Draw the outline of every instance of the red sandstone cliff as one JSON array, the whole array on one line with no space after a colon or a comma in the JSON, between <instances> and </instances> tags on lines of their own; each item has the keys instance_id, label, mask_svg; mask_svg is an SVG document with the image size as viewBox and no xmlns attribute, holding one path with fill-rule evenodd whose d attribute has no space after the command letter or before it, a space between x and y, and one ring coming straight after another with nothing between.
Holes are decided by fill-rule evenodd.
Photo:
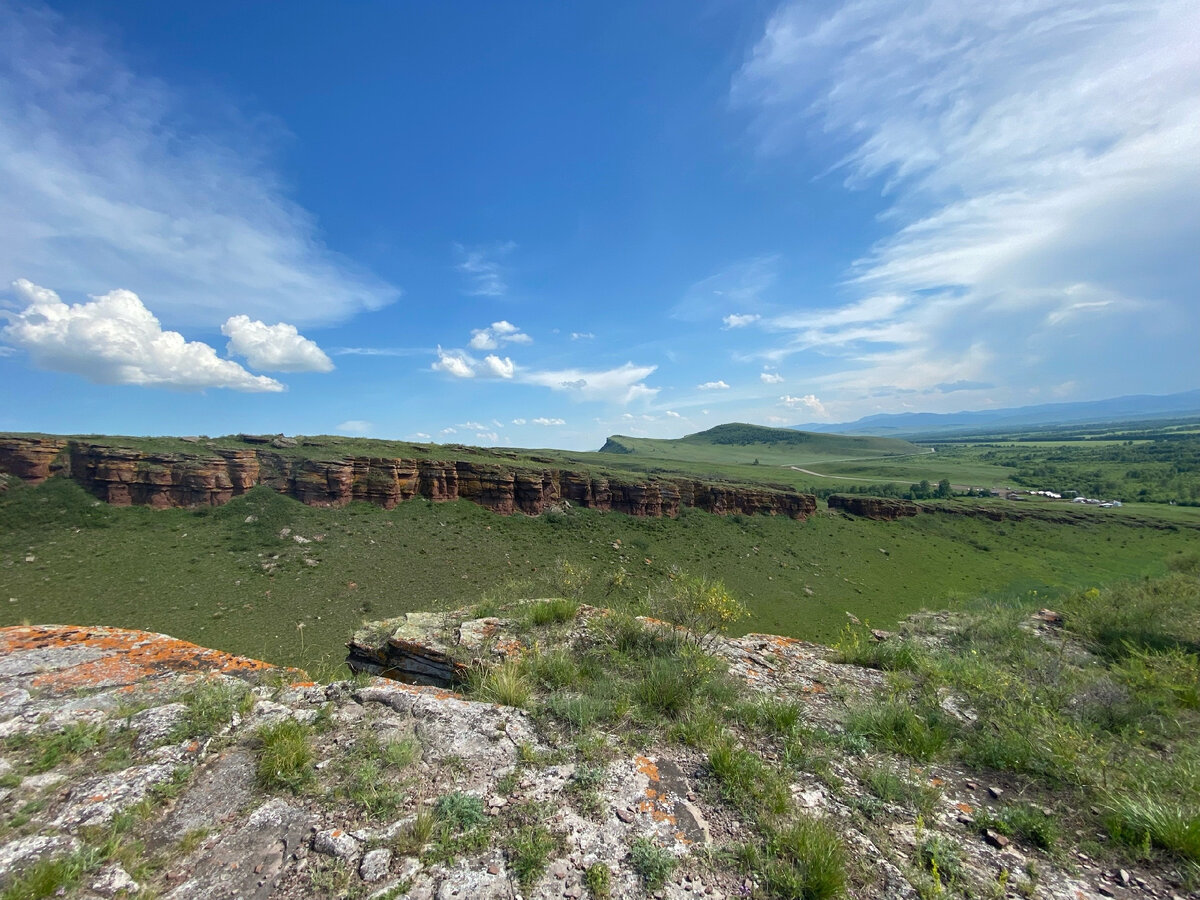
<instances>
[{"instance_id":1,"label":"red sandstone cliff","mask_svg":"<svg viewBox=\"0 0 1200 900\"><path fill-rule=\"evenodd\" d=\"M155 453L55 438L8 438L0 440L0 469L37 484L56 471L67 475L98 497L115 505L146 505L159 508L219 505L261 483L310 505L338 507L358 499L388 508L417 496L436 501L465 499L505 515L518 512L535 515L565 501L573 505L640 516L676 516L682 508L692 507L719 514L768 514L803 519L817 510L813 495L759 488L725 486L686 479L627 480L556 469L529 470L464 461L362 457L322 460L294 457L268 449L216 449L195 453Z\"/></svg>"}]
</instances>

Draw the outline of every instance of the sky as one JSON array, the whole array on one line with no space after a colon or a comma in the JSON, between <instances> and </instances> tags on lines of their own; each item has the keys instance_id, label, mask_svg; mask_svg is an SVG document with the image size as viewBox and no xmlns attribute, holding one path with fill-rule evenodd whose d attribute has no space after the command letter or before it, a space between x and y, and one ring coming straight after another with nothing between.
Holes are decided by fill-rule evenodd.
<instances>
[{"instance_id":1,"label":"sky","mask_svg":"<svg viewBox=\"0 0 1200 900\"><path fill-rule=\"evenodd\" d=\"M1200 5L1191 0L919 0L506 3L328 2L175 4L154 0L0 3L0 431L130 434L337 434L447 443L597 449L610 433L673 438L731 421L783 426L913 411L940 413L1200 388Z\"/></svg>"}]
</instances>

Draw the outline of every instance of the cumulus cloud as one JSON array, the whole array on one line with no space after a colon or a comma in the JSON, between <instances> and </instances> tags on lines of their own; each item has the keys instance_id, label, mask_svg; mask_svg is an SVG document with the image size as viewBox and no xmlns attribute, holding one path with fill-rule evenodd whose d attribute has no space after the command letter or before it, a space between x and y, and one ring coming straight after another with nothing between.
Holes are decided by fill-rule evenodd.
<instances>
[{"instance_id":1,"label":"cumulus cloud","mask_svg":"<svg viewBox=\"0 0 1200 900\"><path fill-rule=\"evenodd\" d=\"M559 418L540 417L532 419L533 424L544 426L561 426L566 425L566 420Z\"/></svg>"},{"instance_id":2,"label":"cumulus cloud","mask_svg":"<svg viewBox=\"0 0 1200 900\"><path fill-rule=\"evenodd\" d=\"M772 385L782 383L784 380L783 376L772 372L765 371L760 374L760 381L764 384Z\"/></svg>"},{"instance_id":3,"label":"cumulus cloud","mask_svg":"<svg viewBox=\"0 0 1200 900\"><path fill-rule=\"evenodd\" d=\"M733 329L747 326L761 319L760 314L731 314L725 316L722 320L726 329Z\"/></svg>"},{"instance_id":4,"label":"cumulus cloud","mask_svg":"<svg viewBox=\"0 0 1200 900\"><path fill-rule=\"evenodd\" d=\"M697 385L699 390L726 390L730 389L730 385L722 380L715 381L710 381Z\"/></svg>"},{"instance_id":5,"label":"cumulus cloud","mask_svg":"<svg viewBox=\"0 0 1200 900\"><path fill-rule=\"evenodd\" d=\"M628 362L621 366L605 370L585 370L577 369L521 371L516 379L522 383L541 385L555 391L565 392L580 400L593 400L624 404L639 400L652 399L660 389L647 386L643 381L658 368L654 365L638 366Z\"/></svg>"},{"instance_id":6,"label":"cumulus cloud","mask_svg":"<svg viewBox=\"0 0 1200 900\"><path fill-rule=\"evenodd\" d=\"M503 343L527 344L532 342L532 338L510 323L502 320L482 329L474 329L469 344L473 349L482 350L496 349Z\"/></svg>"},{"instance_id":7,"label":"cumulus cloud","mask_svg":"<svg viewBox=\"0 0 1200 900\"><path fill-rule=\"evenodd\" d=\"M570 335L570 339L574 341L583 340L591 340L595 338L595 334L591 332L572 332Z\"/></svg>"},{"instance_id":8,"label":"cumulus cloud","mask_svg":"<svg viewBox=\"0 0 1200 900\"><path fill-rule=\"evenodd\" d=\"M1137 358L1138 386L1180 383L1176 362L1200 326L1192 249L1200 241L1200 77L1193 36L1200 31L1200 7L1189 0L1032 0L1023 3L969 4L851 0L830 8L789 0L778 7L730 88L734 107L746 112L761 153L810 160L824 151L849 188L879 192L889 205L880 220L890 231L847 272L848 303L841 307L773 318L762 325L793 334L777 353L811 351L848 361L842 379L848 384L876 360L904 359L924 373L921 389L952 380L968 345L982 345L987 354L1023 352L1030 362L1013 375L1034 388L1073 368L1070 353L1039 353L1040 328L1068 329L1085 340L1090 356ZM1092 367L1093 379L1109 378L1109 389L1130 387L1119 366Z\"/></svg>"},{"instance_id":9,"label":"cumulus cloud","mask_svg":"<svg viewBox=\"0 0 1200 900\"><path fill-rule=\"evenodd\" d=\"M249 121L209 92L200 105L162 81L145 78L95 36L75 28L46 7L0 3L0 179L0 283L23 277L80 294L99 285L123 284L155 300L156 312L173 325L206 326L242 312L265 321L287 320L303 324L340 321L364 309L377 309L397 299L401 291L323 244L315 217L292 201L263 149L276 144L285 129L262 116Z\"/></svg>"},{"instance_id":10,"label":"cumulus cloud","mask_svg":"<svg viewBox=\"0 0 1200 900\"><path fill-rule=\"evenodd\" d=\"M251 368L269 371L302 372L328 372L333 370L334 364L315 342L301 336L295 326L285 323L270 325L239 315L228 319L221 328L222 334L229 338L226 349L230 355L243 357Z\"/></svg>"},{"instance_id":11,"label":"cumulus cloud","mask_svg":"<svg viewBox=\"0 0 1200 900\"><path fill-rule=\"evenodd\" d=\"M455 250L461 260L455 268L466 276L468 285L464 292L473 296L501 296L508 292L501 261L517 246L512 241L494 244L478 246L469 248L455 243Z\"/></svg>"},{"instance_id":12,"label":"cumulus cloud","mask_svg":"<svg viewBox=\"0 0 1200 900\"><path fill-rule=\"evenodd\" d=\"M808 394L801 397L794 397L789 395L785 395L779 398L780 402L785 406L791 409L805 409L820 416L826 416L827 412L822 402L814 394Z\"/></svg>"},{"instance_id":13,"label":"cumulus cloud","mask_svg":"<svg viewBox=\"0 0 1200 900\"><path fill-rule=\"evenodd\" d=\"M506 357L502 359L495 355L487 355L483 362L483 368L491 375L505 379L511 379L514 374L515 368L514 364L510 358Z\"/></svg>"},{"instance_id":14,"label":"cumulus cloud","mask_svg":"<svg viewBox=\"0 0 1200 900\"><path fill-rule=\"evenodd\" d=\"M464 353L460 351L446 351L439 345L436 350L438 358L432 365L433 370L442 372L458 378L471 378L475 376L474 361Z\"/></svg>"},{"instance_id":15,"label":"cumulus cloud","mask_svg":"<svg viewBox=\"0 0 1200 900\"><path fill-rule=\"evenodd\" d=\"M336 430L340 433L355 435L366 435L374 429L374 423L364 420L347 420L336 426ZM429 436L425 435L426 439Z\"/></svg>"},{"instance_id":16,"label":"cumulus cloud","mask_svg":"<svg viewBox=\"0 0 1200 900\"><path fill-rule=\"evenodd\" d=\"M27 305L23 311L8 314L9 322L0 332L5 340L28 351L35 364L46 369L81 375L96 383L153 386L182 389L225 388L249 392L272 392L285 390L283 385L272 378L254 375L235 362L219 358L212 347L202 342L187 342L179 332L163 330L159 321L132 291L116 290L91 298L91 302L66 305L55 292L21 279L13 284L16 295Z\"/></svg>"}]
</instances>

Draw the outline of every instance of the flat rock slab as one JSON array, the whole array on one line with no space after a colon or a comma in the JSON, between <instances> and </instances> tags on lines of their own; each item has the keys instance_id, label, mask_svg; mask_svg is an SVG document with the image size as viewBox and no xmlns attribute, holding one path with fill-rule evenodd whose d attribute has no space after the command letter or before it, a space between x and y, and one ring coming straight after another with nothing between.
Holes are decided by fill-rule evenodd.
<instances>
[{"instance_id":1,"label":"flat rock slab","mask_svg":"<svg viewBox=\"0 0 1200 900\"><path fill-rule=\"evenodd\" d=\"M286 890L280 891L280 880L290 856L305 843L315 820L312 814L276 797L260 806L238 827L224 833L215 846L192 856L184 864L191 877L166 894L166 900L227 900L231 898L262 900L275 896L287 896Z\"/></svg>"}]
</instances>

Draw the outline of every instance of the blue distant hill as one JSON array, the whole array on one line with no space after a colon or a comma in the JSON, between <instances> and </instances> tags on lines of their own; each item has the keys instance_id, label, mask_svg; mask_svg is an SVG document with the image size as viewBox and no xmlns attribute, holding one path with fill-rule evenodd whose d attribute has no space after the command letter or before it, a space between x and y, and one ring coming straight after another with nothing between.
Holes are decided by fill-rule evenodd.
<instances>
[{"instance_id":1,"label":"blue distant hill","mask_svg":"<svg viewBox=\"0 0 1200 900\"><path fill-rule=\"evenodd\" d=\"M794 429L810 432L897 437L929 436L982 431L1012 430L1053 425L1092 424L1200 416L1200 389L1169 395L1134 395L1095 401L1045 404L1003 409L944 413L917 413L877 414L846 423L812 423L789 426Z\"/></svg>"}]
</instances>

